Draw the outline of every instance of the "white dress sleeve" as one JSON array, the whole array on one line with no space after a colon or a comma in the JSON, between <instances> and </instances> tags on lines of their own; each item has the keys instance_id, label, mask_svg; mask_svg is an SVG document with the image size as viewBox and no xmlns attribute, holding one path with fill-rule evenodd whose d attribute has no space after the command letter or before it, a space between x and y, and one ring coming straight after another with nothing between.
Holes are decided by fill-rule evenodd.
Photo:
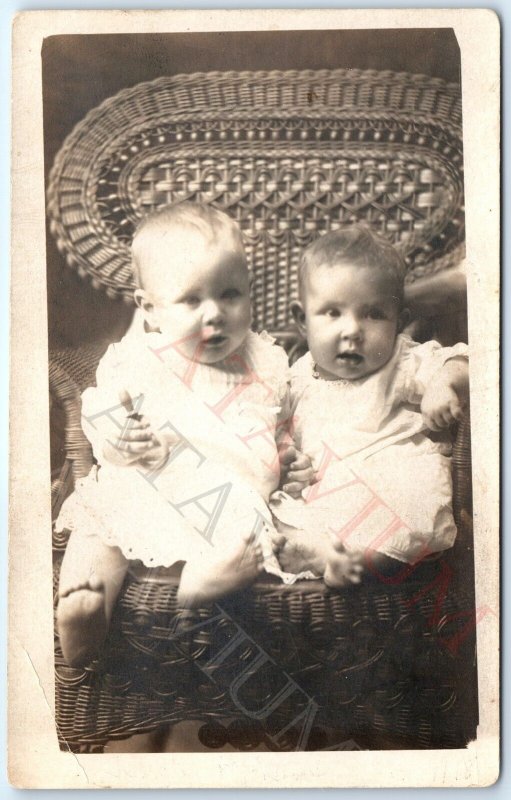
<instances>
[{"instance_id":1,"label":"white dress sleeve","mask_svg":"<svg viewBox=\"0 0 511 800\"><path fill-rule=\"evenodd\" d=\"M122 430L125 424L128 411L121 404L120 393L123 389L128 391L133 379L129 374L125 357L119 344L111 344L101 359L96 372L96 386L87 388L82 395L82 427L92 446L94 456L100 464L104 459L103 449L106 442ZM132 396L135 411L137 407L137 398Z\"/></svg>"},{"instance_id":2,"label":"white dress sleeve","mask_svg":"<svg viewBox=\"0 0 511 800\"><path fill-rule=\"evenodd\" d=\"M411 340L406 340L403 352L400 369L405 379L405 398L409 403L419 404L427 387L434 376L448 360L458 357L468 358L468 346L462 342L450 347L442 347L437 341L429 341L423 344L416 343Z\"/></svg>"}]
</instances>

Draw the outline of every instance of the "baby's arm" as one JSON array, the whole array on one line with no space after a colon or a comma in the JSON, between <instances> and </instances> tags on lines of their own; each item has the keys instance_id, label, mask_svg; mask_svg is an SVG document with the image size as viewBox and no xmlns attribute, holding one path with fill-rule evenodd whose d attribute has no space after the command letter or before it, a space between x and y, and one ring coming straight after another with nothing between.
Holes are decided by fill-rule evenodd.
<instances>
[{"instance_id":1,"label":"baby's arm","mask_svg":"<svg viewBox=\"0 0 511 800\"><path fill-rule=\"evenodd\" d=\"M468 363L465 358L458 356L447 360L442 367L433 375L424 392L421 404L421 411L428 428L434 431L447 427L453 423L461 420L468 401L469 386Z\"/></svg>"}]
</instances>

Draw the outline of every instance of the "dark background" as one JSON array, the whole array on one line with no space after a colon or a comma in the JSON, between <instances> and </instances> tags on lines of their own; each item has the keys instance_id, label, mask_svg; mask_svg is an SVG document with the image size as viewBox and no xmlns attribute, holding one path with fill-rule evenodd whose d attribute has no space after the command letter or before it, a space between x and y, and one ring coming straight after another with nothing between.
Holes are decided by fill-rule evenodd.
<instances>
[{"instance_id":1,"label":"dark background","mask_svg":"<svg viewBox=\"0 0 511 800\"><path fill-rule=\"evenodd\" d=\"M398 29L387 30L239 32L120 35L66 35L46 38L42 47L45 172L47 177L55 156L67 135L89 110L124 88L165 75L206 71L343 68L388 70L422 73L460 83L460 54L454 34L451 29ZM114 341L122 336L131 319L132 309L121 301L110 300L69 269L48 230L47 235L47 261L50 346L72 345L105 337Z\"/></svg>"}]
</instances>

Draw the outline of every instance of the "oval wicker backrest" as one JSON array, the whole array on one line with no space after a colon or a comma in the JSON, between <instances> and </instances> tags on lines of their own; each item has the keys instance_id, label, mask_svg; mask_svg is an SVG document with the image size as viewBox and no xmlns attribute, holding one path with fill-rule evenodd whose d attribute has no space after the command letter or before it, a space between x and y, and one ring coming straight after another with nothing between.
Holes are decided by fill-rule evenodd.
<instances>
[{"instance_id":1,"label":"oval wicker backrest","mask_svg":"<svg viewBox=\"0 0 511 800\"><path fill-rule=\"evenodd\" d=\"M409 281L459 260L464 233L460 86L416 74L350 70L322 71L211 73L165 77L124 90L91 111L67 138L55 161L49 182L48 205L52 231L69 264L112 296L132 297L130 243L136 223L151 210L186 199L211 203L235 217L242 229L253 280L254 321L256 328L282 332L289 324L289 303L296 294L297 265L301 249L321 233L353 221L364 221L391 239L403 252L409 264Z\"/></svg>"}]
</instances>

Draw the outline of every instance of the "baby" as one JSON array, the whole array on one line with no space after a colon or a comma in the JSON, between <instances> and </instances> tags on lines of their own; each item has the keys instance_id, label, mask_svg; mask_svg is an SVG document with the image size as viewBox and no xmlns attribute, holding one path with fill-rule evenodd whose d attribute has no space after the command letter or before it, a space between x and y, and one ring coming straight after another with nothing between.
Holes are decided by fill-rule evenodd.
<instances>
[{"instance_id":1,"label":"baby","mask_svg":"<svg viewBox=\"0 0 511 800\"><path fill-rule=\"evenodd\" d=\"M148 216L139 227L133 240L133 262L136 284L135 299L140 315L121 342L110 346L98 366L96 387L86 390L82 398L83 425L99 465L83 480L63 506L56 527L71 531L61 570L57 619L63 655L71 665L82 665L96 656L106 634L112 611L131 559L141 560L148 568L186 562L181 575L178 600L189 607L212 601L252 583L264 568L283 577L271 548L272 523L267 504L271 493L279 486L280 466L276 436L288 413L288 369L286 353L266 335L252 333L249 276L239 228L228 216L211 207L183 202ZM289 473L295 482L310 475L298 457Z\"/></svg>"},{"instance_id":2,"label":"baby","mask_svg":"<svg viewBox=\"0 0 511 800\"><path fill-rule=\"evenodd\" d=\"M451 547L457 534L452 512L451 468L448 443L435 442L429 435L461 419L468 397L468 366L465 344L443 349L436 341L418 344L401 332L409 319L403 303L405 264L396 249L386 240L358 224L322 236L304 251L299 274L299 300L292 307L299 329L307 339L309 352L292 366L291 397L296 446L311 459L319 480L295 499L277 491L270 504L282 535L274 541L280 564L287 569L310 569L335 588L360 580L362 567L381 570L401 562L412 565L428 555Z\"/></svg>"}]
</instances>

